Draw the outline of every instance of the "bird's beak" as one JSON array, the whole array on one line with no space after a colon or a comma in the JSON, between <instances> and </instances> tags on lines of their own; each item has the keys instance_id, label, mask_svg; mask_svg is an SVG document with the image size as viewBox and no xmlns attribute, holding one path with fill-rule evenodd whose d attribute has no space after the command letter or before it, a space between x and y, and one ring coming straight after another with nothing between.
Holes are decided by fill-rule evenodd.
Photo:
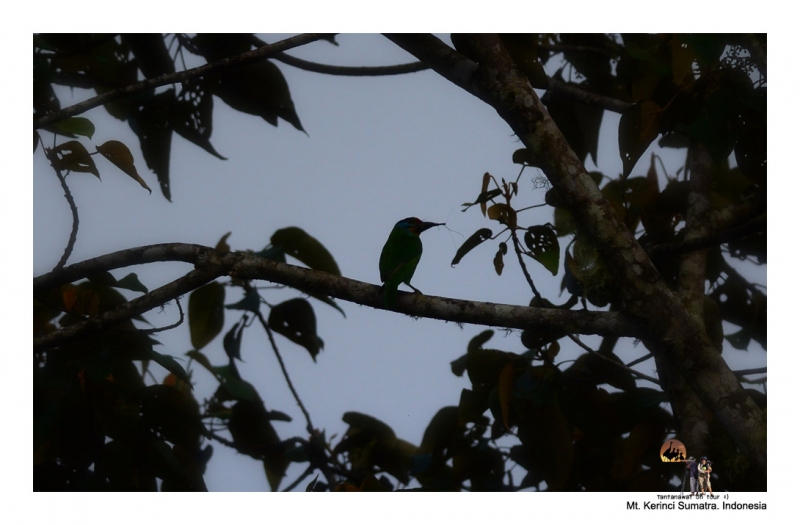
<instances>
[{"instance_id":1,"label":"bird's beak","mask_svg":"<svg viewBox=\"0 0 800 525\"><path fill-rule=\"evenodd\" d=\"M416 228L420 234L428 229L436 226L445 225L445 223L422 222L416 226Z\"/></svg>"}]
</instances>

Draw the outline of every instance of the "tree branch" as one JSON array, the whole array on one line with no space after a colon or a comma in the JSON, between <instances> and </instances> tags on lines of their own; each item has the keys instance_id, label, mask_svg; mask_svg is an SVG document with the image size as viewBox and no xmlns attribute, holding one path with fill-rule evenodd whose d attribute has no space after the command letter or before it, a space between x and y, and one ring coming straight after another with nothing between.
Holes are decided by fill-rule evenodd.
<instances>
[{"instance_id":1,"label":"tree branch","mask_svg":"<svg viewBox=\"0 0 800 525\"><path fill-rule=\"evenodd\" d=\"M282 53L277 53L273 58L286 64L303 70L318 73L341 76L383 76L404 74L422 71L430 68L422 62L417 62L388 66L359 67L327 65L308 61Z\"/></svg>"},{"instance_id":2,"label":"tree branch","mask_svg":"<svg viewBox=\"0 0 800 525\"><path fill-rule=\"evenodd\" d=\"M34 347L38 349L51 348L143 313L180 296L216 278L227 275L242 279L265 280L289 286L308 293L324 294L339 299L384 310L382 287L328 273L277 262L242 252L221 253L211 248L192 244L160 244L120 251L68 266L62 270L34 278L34 295L55 287L84 278L94 273L139 264L168 261L180 261L195 264L195 269L183 277L101 315L34 339ZM564 310L556 308L538 308L461 300L418 294L400 292L394 311L417 317L423 317L459 323L466 323L515 329L534 329L559 326L569 333L639 337L638 331L625 314L617 312L593 312Z\"/></svg>"},{"instance_id":3,"label":"tree branch","mask_svg":"<svg viewBox=\"0 0 800 525\"><path fill-rule=\"evenodd\" d=\"M733 372L738 378L745 375L758 374L767 373L767 367L762 367L758 368L738 370Z\"/></svg>"},{"instance_id":4,"label":"tree branch","mask_svg":"<svg viewBox=\"0 0 800 525\"><path fill-rule=\"evenodd\" d=\"M692 390L683 376L678 373L676 367L662 355L655 355L656 361L660 376L665 378L665 390L669 397L679 428L679 434L689 450L708 450L709 442L709 426L706 409L697 394ZM686 213L686 224L684 241L688 243L707 237L702 216L710 210L712 160L706 148L698 144L693 144L689 151L690 177L690 191ZM707 336L711 336L705 327L705 282L707 255L706 250L696 250L681 255L678 276L678 294L692 320ZM719 350L721 351L721 331L720 333Z\"/></svg>"},{"instance_id":5,"label":"tree branch","mask_svg":"<svg viewBox=\"0 0 800 525\"><path fill-rule=\"evenodd\" d=\"M597 107L617 113L623 113L633 105L630 103L609 97L592 93L573 85L548 77L548 90L584 103L590 106Z\"/></svg>"},{"instance_id":6,"label":"tree branch","mask_svg":"<svg viewBox=\"0 0 800 525\"><path fill-rule=\"evenodd\" d=\"M170 84L185 82L231 66L253 62L272 56L276 53L307 44L323 38L324 34L301 34L257 49L248 51L237 56L228 58L191 69L179 72L167 74L132 84L91 98L87 100L44 116L34 122L34 130L82 113L95 107L106 104L115 100Z\"/></svg>"},{"instance_id":7,"label":"tree branch","mask_svg":"<svg viewBox=\"0 0 800 525\"><path fill-rule=\"evenodd\" d=\"M64 267L72 252L76 241L79 225L79 221L78 210L76 204L69 188L66 182L65 177L57 166L54 158L50 157L56 153L49 152L42 144L45 153L52 166L64 192L65 197L69 205L73 220L70 234L67 245L61 258L56 265L54 270L58 270Z\"/></svg>"}]
</instances>

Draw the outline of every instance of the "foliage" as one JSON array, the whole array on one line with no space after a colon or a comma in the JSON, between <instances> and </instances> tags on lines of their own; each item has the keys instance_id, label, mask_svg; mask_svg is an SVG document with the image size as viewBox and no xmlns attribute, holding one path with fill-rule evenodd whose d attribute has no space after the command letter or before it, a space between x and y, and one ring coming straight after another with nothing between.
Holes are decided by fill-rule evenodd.
<instances>
[{"instance_id":1,"label":"foliage","mask_svg":"<svg viewBox=\"0 0 800 525\"><path fill-rule=\"evenodd\" d=\"M669 381L667 366L657 361L660 379L643 387L641 376L614 354L617 336L606 336L599 348L571 361L558 361L561 340L578 332L566 324L522 331L523 355L485 347L493 331L477 334L451 372L470 381L456 405L445 406L433 417L419 446L399 439L389 425L371 415L349 412L342 416L349 429L336 444L314 427L283 364L274 332L305 349L314 361L323 347L312 302L298 296L273 306L250 279L234 275L193 287L188 300L188 324L193 348L181 357L155 351L157 330L136 329L140 314L53 346L35 342L133 304L120 290L146 298L150 292L133 273L118 280L106 271L94 271L47 286L34 285L34 490L206 490L203 475L215 441L262 462L271 489L294 488L316 472L306 490L390 490L414 486L426 490L674 490L673 470L661 468L658 448L671 436L687 439L730 468L718 469L719 483L729 490L766 490L766 480L707 408L699 416L710 422L703 438L690 437L681 396L693 394ZM532 87L547 90L542 101L579 161L596 160L601 124L607 110L621 112L618 139L623 174L590 173L617 217L646 250L666 284L682 294L686 253L704 253L700 297L686 299L687 308L698 312L707 337L721 350L724 339L743 351L754 341L766 350L766 293L735 271L731 257L766 265L766 35L569 35L504 35L501 41ZM510 159L522 168L514 182L484 174L477 197L463 211L478 209L499 231L483 226L458 248L451 264L478 255L484 243L498 241L491 268L501 276L508 256L515 256L532 292L531 308L571 310L579 304L623 312L625 308L603 250L575 219L576 203L541 177L545 202L529 203L518 182L524 171L539 167L540 154L523 147ZM191 75L163 90L141 89L104 105L110 115L129 124L165 198L170 199L170 150L173 131L220 159L211 142L214 95L237 111L260 117L275 127L279 118L303 131L286 80L271 59ZM254 35L43 35L34 35L34 123L62 109L52 85L90 88L100 95L176 72L188 54L213 64L265 45ZM256 389L239 375L244 332L264 329L307 422L308 436L281 437L272 422L291 419L284 412L267 408ZM73 116L35 127L34 148L47 156L63 185L63 172L101 173L82 137L91 141L96 126L86 118ZM276 230L268 247L252 254L281 266L288 256L317 271L341 275L333 256L319 241L298 227ZM556 306L538 292L526 267L532 259L555 276L563 268L562 288L570 299ZM687 151L686 168L666 175L666 187L659 187L659 155L652 152L644 175L639 160L658 141L657 146ZM95 151L148 190L125 143L113 140L97 146ZM196 400L191 381L197 365L209 371L220 385L210 399ZM219 341L227 316L239 317L221 341L229 362L213 364L202 350ZM332 298L333 290L294 285L298 290L345 313ZM552 206L553 221L537 225L525 219L527 209ZM307 465L304 475L287 486L283 478L290 462ZM468 57L475 57L472 39L453 35L454 48ZM747 393L764 412L767 395L750 387ZM231 252L224 236L213 251L219 257ZM153 365L167 370L165 381L154 381ZM44 148L43 132L54 133L54 147ZM708 202L705 210L696 208L699 197ZM725 334L723 320L737 329Z\"/></svg>"}]
</instances>

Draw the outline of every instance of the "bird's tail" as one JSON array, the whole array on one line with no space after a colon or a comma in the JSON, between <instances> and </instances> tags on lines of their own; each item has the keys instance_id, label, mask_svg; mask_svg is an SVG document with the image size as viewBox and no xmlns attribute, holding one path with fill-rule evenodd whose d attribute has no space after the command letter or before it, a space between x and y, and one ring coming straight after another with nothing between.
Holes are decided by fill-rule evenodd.
<instances>
[{"instance_id":1,"label":"bird's tail","mask_svg":"<svg viewBox=\"0 0 800 525\"><path fill-rule=\"evenodd\" d=\"M396 287L384 286L384 307L389 308L393 307L396 303L397 299L397 293L398 291Z\"/></svg>"}]
</instances>

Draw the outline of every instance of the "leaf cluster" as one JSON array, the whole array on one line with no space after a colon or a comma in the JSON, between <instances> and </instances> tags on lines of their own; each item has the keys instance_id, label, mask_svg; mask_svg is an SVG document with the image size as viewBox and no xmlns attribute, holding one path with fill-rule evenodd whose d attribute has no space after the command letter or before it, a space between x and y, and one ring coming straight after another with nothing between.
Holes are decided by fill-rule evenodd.
<instances>
[{"instance_id":1,"label":"leaf cluster","mask_svg":"<svg viewBox=\"0 0 800 525\"><path fill-rule=\"evenodd\" d=\"M176 133L212 155L224 160L210 142L213 126L214 95L238 111L259 117L276 127L280 118L303 130L283 74L272 61L262 60L230 67L221 72L197 77L187 77L180 85L157 91L147 90L134 96L120 97L104 105L110 116L127 123L138 139L146 164L156 175L164 198L171 199L170 172L171 137ZM55 85L93 89L98 94L124 90L136 85L140 78L152 79L177 72L176 63L199 59L211 63L240 54L262 44L251 35L199 34L192 37L186 35L136 34L109 35L87 34L36 34L34 38L34 120L61 110L61 103L54 89ZM90 137L94 132L94 124L84 117L73 117L43 128L54 133L74 138L78 135ZM116 145L109 155L112 161L147 188L141 179L112 159L131 156ZM132 161L124 161L125 166L132 166Z\"/></svg>"}]
</instances>

